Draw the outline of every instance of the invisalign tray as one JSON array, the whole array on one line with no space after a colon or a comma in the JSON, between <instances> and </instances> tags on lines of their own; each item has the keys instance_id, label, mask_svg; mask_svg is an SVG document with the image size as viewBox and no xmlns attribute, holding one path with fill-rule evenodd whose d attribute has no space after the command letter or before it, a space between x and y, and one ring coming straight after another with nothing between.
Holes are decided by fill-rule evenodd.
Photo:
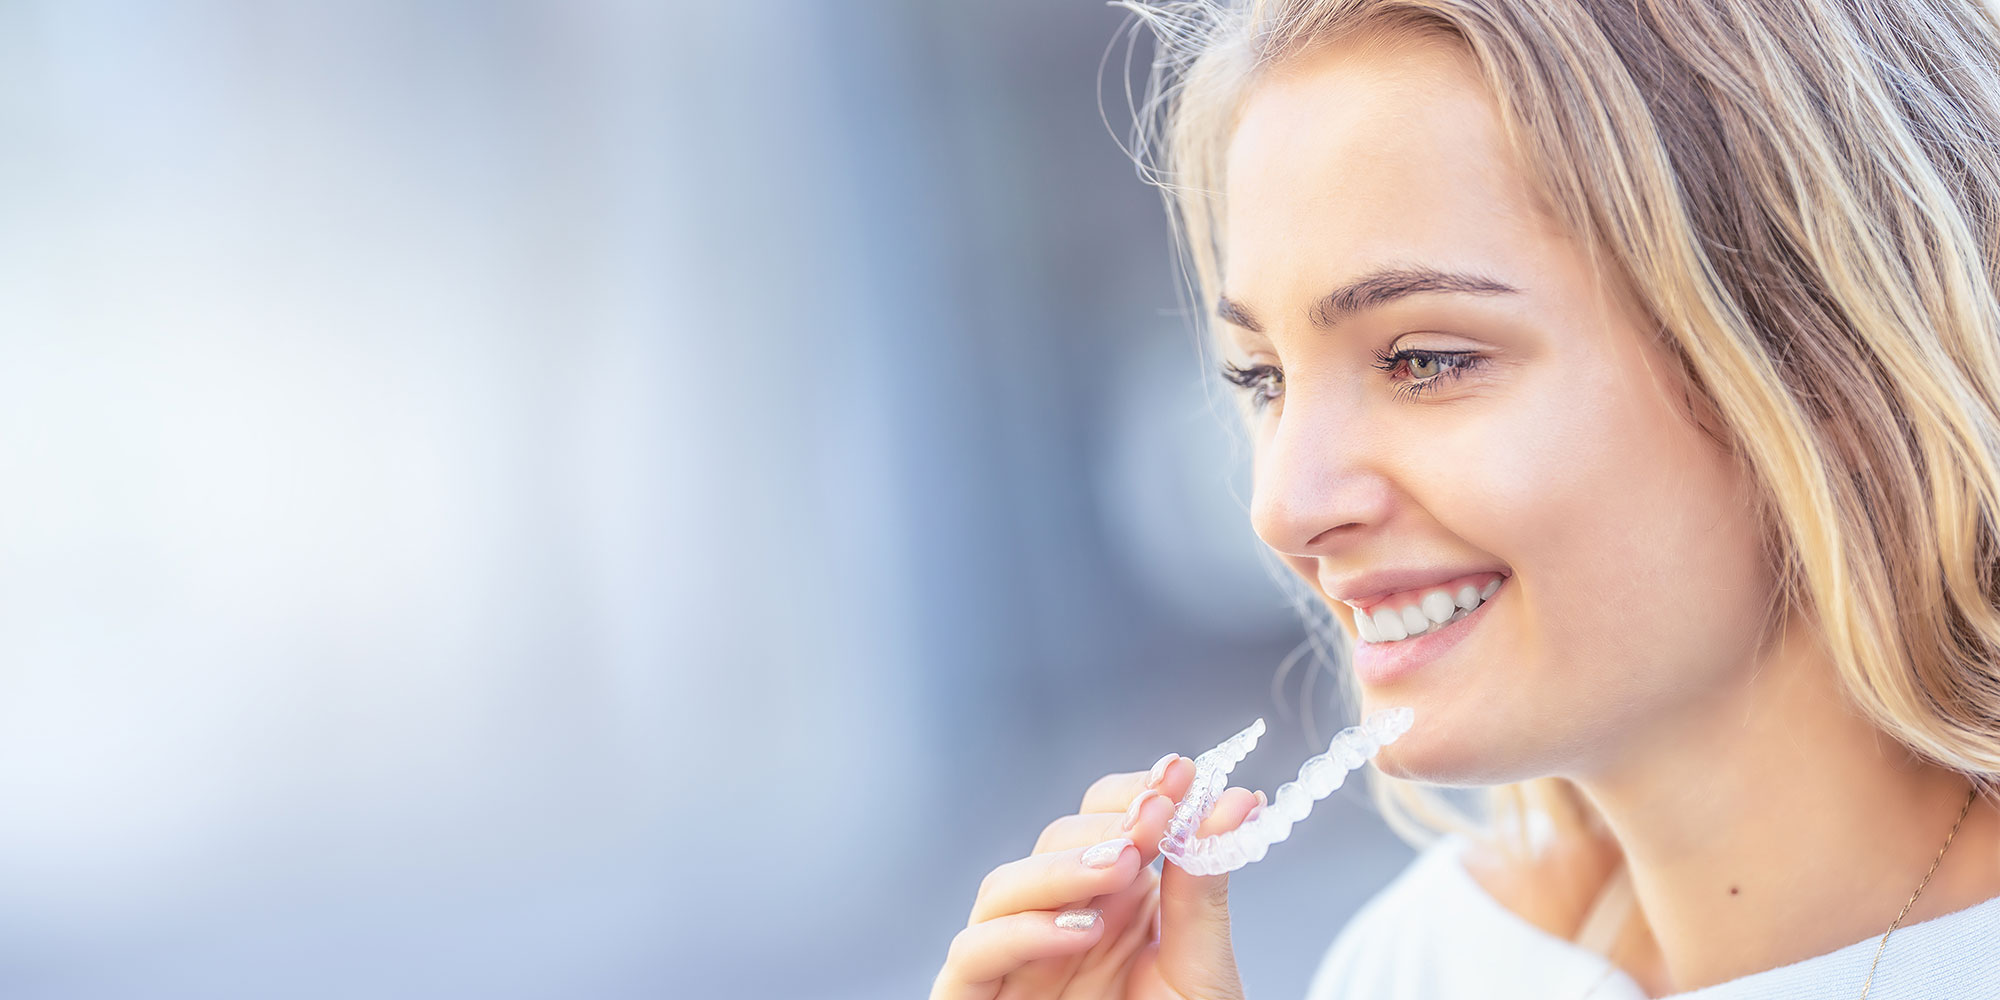
<instances>
[{"instance_id":1,"label":"invisalign tray","mask_svg":"<svg viewBox=\"0 0 2000 1000\"><path fill-rule=\"evenodd\" d=\"M1299 769L1297 781L1282 783L1270 803L1232 831L1208 837L1195 837L1195 831L1211 812L1233 767L1246 757L1266 728L1262 719L1194 759L1197 768L1193 783L1177 808L1160 843L1162 855L1193 875L1211 875L1229 872L1265 857L1270 845L1287 839L1293 825L1308 816L1315 801L1325 798L1344 783L1347 772L1363 766L1382 745L1389 744L1409 729L1415 712L1408 707L1378 710L1360 725L1343 729L1332 738L1328 752L1309 758Z\"/></svg>"}]
</instances>

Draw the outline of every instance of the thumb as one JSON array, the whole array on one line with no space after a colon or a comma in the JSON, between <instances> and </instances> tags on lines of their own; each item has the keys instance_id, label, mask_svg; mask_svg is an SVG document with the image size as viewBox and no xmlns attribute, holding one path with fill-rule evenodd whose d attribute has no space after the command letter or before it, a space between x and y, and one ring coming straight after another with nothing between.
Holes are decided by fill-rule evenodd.
<instances>
[{"instance_id":1,"label":"thumb","mask_svg":"<svg viewBox=\"0 0 2000 1000\"><path fill-rule=\"evenodd\" d=\"M1228 873L1201 877L1190 874L1168 859L1163 864L1160 887L1160 941L1157 963L1160 976L1185 996L1205 1000L1236 1000L1244 995L1233 952L1228 905ZM1235 829L1258 804L1261 797L1237 786L1224 790L1211 814L1200 826L1197 836L1210 836Z\"/></svg>"}]
</instances>

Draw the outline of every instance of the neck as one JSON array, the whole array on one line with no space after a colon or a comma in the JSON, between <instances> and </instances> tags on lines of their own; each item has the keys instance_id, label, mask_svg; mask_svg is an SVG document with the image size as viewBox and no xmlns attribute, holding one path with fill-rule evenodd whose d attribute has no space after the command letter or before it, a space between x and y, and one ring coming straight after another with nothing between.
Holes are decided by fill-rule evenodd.
<instances>
[{"instance_id":1,"label":"neck","mask_svg":"<svg viewBox=\"0 0 2000 1000\"><path fill-rule=\"evenodd\" d=\"M1738 687L1707 703L1691 706L1641 735L1617 765L1573 777L1603 815L1630 870L1640 911L1641 939L1619 963L1666 979L1658 992L1697 989L1832 951L1885 933L1929 869L1967 798L1967 779L1920 760L1841 703L1831 664L1788 631ZM1951 912L2000 893L2000 840L1988 809L1976 802L1903 925ZM1888 962L1896 947L1893 936L1881 960Z\"/></svg>"}]
</instances>

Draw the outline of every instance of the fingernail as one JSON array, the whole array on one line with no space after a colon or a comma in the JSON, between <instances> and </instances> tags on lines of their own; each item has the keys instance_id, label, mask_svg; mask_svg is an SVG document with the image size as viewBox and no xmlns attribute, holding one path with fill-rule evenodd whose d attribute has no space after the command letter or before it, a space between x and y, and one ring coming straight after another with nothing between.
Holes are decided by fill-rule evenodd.
<instances>
[{"instance_id":1,"label":"fingernail","mask_svg":"<svg viewBox=\"0 0 2000 1000\"><path fill-rule=\"evenodd\" d=\"M1261 790L1258 790L1254 793L1260 807L1268 804L1268 800L1265 793Z\"/></svg>"},{"instance_id":2,"label":"fingernail","mask_svg":"<svg viewBox=\"0 0 2000 1000\"><path fill-rule=\"evenodd\" d=\"M1075 909L1061 912L1054 921L1059 928L1077 931L1086 930L1095 925L1101 915L1101 909Z\"/></svg>"},{"instance_id":3,"label":"fingernail","mask_svg":"<svg viewBox=\"0 0 2000 1000\"><path fill-rule=\"evenodd\" d=\"M1147 788L1156 788L1163 782L1169 767L1179 755L1175 753L1168 753L1160 758L1150 769L1146 783Z\"/></svg>"},{"instance_id":4,"label":"fingernail","mask_svg":"<svg viewBox=\"0 0 2000 1000\"><path fill-rule=\"evenodd\" d=\"M1120 829L1128 832L1134 829L1140 820L1141 814L1149 800L1161 795L1156 791L1148 789L1135 798L1128 808Z\"/></svg>"},{"instance_id":5,"label":"fingernail","mask_svg":"<svg viewBox=\"0 0 2000 1000\"><path fill-rule=\"evenodd\" d=\"M1116 863L1121 856L1125 848L1135 846L1129 838L1116 838L1095 845L1082 853L1081 860L1084 865L1091 868L1100 869L1109 867Z\"/></svg>"}]
</instances>

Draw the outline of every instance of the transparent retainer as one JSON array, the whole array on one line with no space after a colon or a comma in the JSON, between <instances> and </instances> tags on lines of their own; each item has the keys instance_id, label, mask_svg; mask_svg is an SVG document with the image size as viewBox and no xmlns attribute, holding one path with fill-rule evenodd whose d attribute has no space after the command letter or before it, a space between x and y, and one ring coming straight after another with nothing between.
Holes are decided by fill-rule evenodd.
<instances>
[{"instance_id":1,"label":"transparent retainer","mask_svg":"<svg viewBox=\"0 0 2000 1000\"><path fill-rule=\"evenodd\" d=\"M1293 825L1309 816L1314 803L1342 786L1348 772L1365 765L1381 746L1392 742L1409 729L1415 713L1406 706L1375 711L1360 725L1349 727L1334 735L1327 752L1308 759L1299 769L1297 780L1281 784L1267 805L1234 830L1208 837L1195 837L1195 832L1212 811L1233 767L1247 756L1266 729L1262 718L1195 759L1197 775L1177 808L1160 843L1162 855L1193 875L1213 875L1232 871L1264 858L1270 846L1288 838Z\"/></svg>"}]
</instances>

